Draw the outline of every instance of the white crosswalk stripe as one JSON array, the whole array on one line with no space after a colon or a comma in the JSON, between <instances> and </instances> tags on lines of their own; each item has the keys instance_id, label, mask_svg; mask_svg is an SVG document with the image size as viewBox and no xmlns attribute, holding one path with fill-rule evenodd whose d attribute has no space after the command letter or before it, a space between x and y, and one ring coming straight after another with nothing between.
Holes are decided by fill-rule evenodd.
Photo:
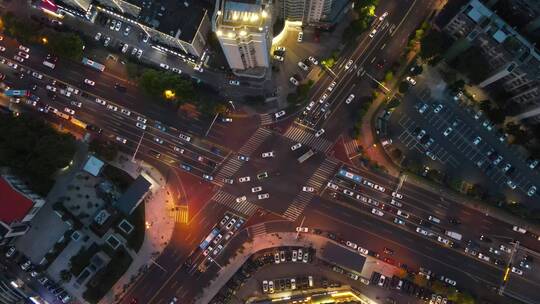
<instances>
[{"instance_id":1,"label":"white crosswalk stripe","mask_svg":"<svg viewBox=\"0 0 540 304\"><path fill-rule=\"evenodd\" d=\"M283 216L289 220L294 221L300 216L315 194L319 191L321 187L334 173L339 164L337 161L327 158L319 167L310 178L305 185L315 189L314 193L301 191L284 213Z\"/></svg>"},{"instance_id":2,"label":"white crosswalk stripe","mask_svg":"<svg viewBox=\"0 0 540 304\"><path fill-rule=\"evenodd\" d=\"M260 124L263 125L268 125L272 123L273 123L273 116L269 114L264 114L259 116L261 121Z\"/></svg>"},{"instance_id":3,"label":"white crosswalk stripe","mask_svg":"<svg viewBox=\"0 0 540 304\"><path fill-rule=\"evenodd\" d=\"M347 155L348 156L352 155L356 155L359 151L359 147L358 142L356 139L352 139L350 140L345 142L345 144L344 144Z\"/></svg>"},{"instance_id":4,"label":"white crosswalk stripe","mask_svg":"<svg viewBox=\"0 0 540 304\"><path fill-rule=\"evenodd\" d=\"M263 141L269 136L273 133L269 130L265 128L258 128L256 131L241 148L240 147L239 153L245 155L249 155L258 148Z\"/></svg>"},{"instance_id":5,"label":"white crosswalk stripe","mask_svg":"<svg viewBox=\"0 0 540 304\"><path fill-rule=\"evenodd\" d=\"M267 232L266 231L265 223L261 223L249 227L249 232L252 237L254 236L263 235Z\"/></svg>"},{"instance_id":6,"label":"white crosswalk stripe","mask_svg":"<svg viewBox=\"0 0 540 304\"><path fill-rule=\"evenodd\" d=\"M230 155L228 159L223 164L219 170L215 175L215 183L221 186L224 184L223 179L226 178L232 178L240 168L243 165L243 161L239 160L236 155ZM239 150L239 154L245 155L249 155L258 148L258 147L268 136L272 134L271 131L264 128L259 128L248 140Z\"/></svg>"},{"instance_id":7,"label":"white crosswalk stripe","mask_svg":"<svg viewBox=\"0 0 540 304\"><path fill-rule=\"evenodd\" d=\"M305 145L309 146L312 148L325 153L331 148L332 144L333 143L322 137L315 137L314 133L309 132L303 129L297 127L293 123L289 128L284 135L284 136L293 140L293 141L300 142Z\"/></svg>"},{"instance_id":8,"label":"white crosswalk stripe","mask_svg":"<svg viewBox=\"0 0 540 304\"><path fill-rule=\"evenodd\" d=\"M255 213L258 207L250 202L246 201L239 203L236 202L236 197L226 192L219 190L214 195L211 200L219 203L228 207L242 215L249 217Z\"/></svg>"}]
</instances>

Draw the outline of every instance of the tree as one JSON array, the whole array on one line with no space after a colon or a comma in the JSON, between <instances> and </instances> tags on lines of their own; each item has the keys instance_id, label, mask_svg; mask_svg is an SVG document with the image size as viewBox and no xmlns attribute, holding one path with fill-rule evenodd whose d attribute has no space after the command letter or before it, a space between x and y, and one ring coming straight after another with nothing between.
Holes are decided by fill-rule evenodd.
<instances>
[{"instance_id":1,"label":"tree","mask_svg":"<svg viewBox=\"0 0 540 304\"><path fill-rule=\"evenodd\" d=\"M522 129L522 127L515 123L511 122L507 124L506 124L505 128L506 132L507 133L513 136L513 140L512 144L520 145L524 145L528 143L530 139L526 130Z\"/></svg>"},{"instance_id":2,"label":"tree","mask_svg":"<svg viewBox=\"0 0 540 304\"><path fill-rule=\"evenodd\" d=\"M449 46L449 37L443 33L437 30L430 30L427 34L422 37L420 41L421 48L420 49L419 55L422 59L427 60L433 59L435 57L442 54Z\"/></svg>"},{"instance_id":3,"label":"tree","mask_svg":"<svg viewBox=\"0 0 540 304\"><path fill-rule=\"evenodd\" d=\"M450 62L450 65L457 70L464 74L475 84L480 82L488 76L490 71L485 67L489 67L489 63L485 57L482 53L479 47L471 47L461 55L456 57L455 59Z\"/></svg>"},{"instance_id":4,"label":"tree","mask_svg":"<svg viewBox=\"0 0 540 304\"><path fill-rule=\"evenodd\" d=\"M394 78L394 75L392 71L387 71L384 78L384 82L388 83L389 82Z\"/></svg>"},{"instance_id":5,"label":"tree","mask_svg":"<svg viewBox=\"0 0 540 304\"><path fill-rule=\"evenodd\" d=\"M60 33L62 34L49 35L47 38L49 42L47 44L49 50L53 53L60 56L72 59L77 61L82 59L83 52L84 42L77 34L71 33Z\"/></svg>"},{"instance_id":6,"label":"tree","mask_svg":"<svg viewBox=\"0 0 540 304\"><path fill-rule=\"evenodd\" d=\"M36 39L36 34L39 33L40 29L34 22L25 22L24 20L17 17L11 12L7 12L6 14L2 16L2 22L4 26L5 30L7 34L16 38L22 42L28 43Z\"/></svg>"},{"instance_id":7,"label":"tree","mask_svg":"<svg viewBox=\"0 0 540 304\"><path fill-rule=\"evenodd\" d=\"M401 83L399 85L398 91L403 94L407 93L410 87L409 83L408 83L405 81L401 81Z\"/></svg>"},{"instance_id":8,"label":"tree","mask_svg":"<svg viewBox=\"0 0 540 304\"><path fill-rule=\"evenodd\" d=\"M65 269L61 271L60 274L61 281L65 283L70 281L72 277L72 273L69 270Z\"/></svg>"},{"instance_id":9,"label":"tree","mask_svg":"<svg viewBox=\"0 0 540 304\"><path fill-rule=\"evenodd\" d=\"M415 274L413 278L413 282L417 285L422 287L426 287L428 282L425 276L419 274Z\"/></svg>"},{"instance_id":10,"label":"tree","mask_svg":"<svg viewBox=\"0 0 540 304\"><path fill-rule=\"evenodd\" d=\"M116 158L118 151L117 145L111 144L112 143L102 141L98 139L95 139L90 142L89 146L89 150L97 154L98 157L101 158L106 161L112 161Z\"/></svg>"},{"instance_id":11,"label":"tree","mask_svg":"<svg viewBox=\"0 0 540 304\"><path fill-rule=\"evenodd\" d=\"M151 69L145 69L142 73L138 81L140 86L146 94L152 97L159 97L160 100L170 99L180 103L183 103L193 101L195 94L193 85L191 81L181 78L179 75L168 72ZM170 98L163 95L169 90L172 94Z\"/></svg>"}]
</instances>

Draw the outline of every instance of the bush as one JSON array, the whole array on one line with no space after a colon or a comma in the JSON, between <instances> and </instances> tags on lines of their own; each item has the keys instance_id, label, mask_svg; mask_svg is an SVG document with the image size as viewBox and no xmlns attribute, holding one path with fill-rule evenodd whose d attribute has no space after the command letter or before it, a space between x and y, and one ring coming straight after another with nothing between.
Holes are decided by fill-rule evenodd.
<instances>
[{"instance_id":1,"label":"bush","mask_svg":"<svg viewBox=\"0 0 540 304\"><path fill-rule=\"evenodd\" d=\"M96 243L92 243L92 245L88 248L82 247L77 254L71 257L70 262L70 270L73 275L77 276L81 273L83 269L87 267L93 255L94 255L99 251L99 247Z\"/></svg>"}]
</instances>

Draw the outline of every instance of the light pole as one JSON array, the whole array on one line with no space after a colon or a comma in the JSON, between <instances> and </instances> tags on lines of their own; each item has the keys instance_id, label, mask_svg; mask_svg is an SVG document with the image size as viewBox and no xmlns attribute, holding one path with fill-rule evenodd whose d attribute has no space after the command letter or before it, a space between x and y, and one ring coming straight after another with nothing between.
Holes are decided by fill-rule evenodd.
<instances>
[{"instance_id":1,"label":"light pole","mask_svg":"<svg viewBox=\"0 0 540 304\"><path fill-rule=\"evenodd\" d=\"M143 139L145 133L144 130L139 141L137 145L136 149L133 154L131 162L135 163L135 157L139 149Z\"/></svg>"},{"instance_id":2,"label":"light pole","mask_svg":"<svg viewBox=\"0 0 540 304\"><path fill-rule=\"evenodd\" d=\"M236 110L235 106L232 100L229 100L228 102L232 107L235 112Z\"/></svg>"},{"instance_id":3,"label":"light pole","mask_svg":"<svg viewBox=\"0 0 540 304\"><path fill-rule=\"evenodd\" d=\"M216 114L211 124L205 134L205 138L207 136L216 120L219 114L220 113L216 113Z\"/></svg>"},{"instance_id":4,"label":"light pole","mask_svg":"<svg viewBox=\"0 0 540 304\"><path fill-rule=\"evenodd\" d=\"M296 235L295 239L298 239L299 237L300 230L302 229L304 221L305 221L305 216L304 216L299 226L299 228Z\"/></svg>"}]
</instances>

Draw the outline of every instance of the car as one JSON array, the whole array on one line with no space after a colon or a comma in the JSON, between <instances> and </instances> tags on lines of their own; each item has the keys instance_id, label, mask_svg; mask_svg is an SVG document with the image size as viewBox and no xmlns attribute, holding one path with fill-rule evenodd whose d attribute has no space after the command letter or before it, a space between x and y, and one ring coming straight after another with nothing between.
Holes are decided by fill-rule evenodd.
<instances>
[{"instance_id":1,"label":"car","mask_svg":"<svg viewBox=\"0 0 540 304\"><path fill-rule=\"evenodd\" d=\"M145 34L142 39L143 42L147 43L148 42L150 37L148 37L150 36Z\"/></svg>"},{"instance_id":2,"label":"car","mask_svg":"<svg viewBox=\"0 0 540 304\"><path fill-rule=\"evenodd\" d=\"M13 58L15 60L21 63L25 62L24 61L24 58L20 57L21 56L14 55Z\"/></svg>"},{"instance_id":3,"label":"car","mask_svg":"<svg viewBox=\"0 0 540 304\"><path fill-rule=\"evenodd\" d=\"M298 143L296 144L292 146L291 145L291 150L294 151L300 148L301 146L302 148L302 144L300 143Z\"/></svg>"},{"instance_id":4,"label":"car","mask_svg":"<svg viewBox=\"0 0 540 304\"><path fill-rule=\"evenodd\" d=\"M394 223L395 223L399 225L405 225L405 221L397 217L395 218L394 219Z\"/></svg>"},{"instance_id":5,"label":"car","mask_svg":"<svg viewBox=\"0 0 540 304\"><path fill-rule=\"evenodd\" d=\"M422 114L427 110L429 106L427 104L423 104L420 108L419 106L419 113Z\"/></svg>"},{"instance_id":6,"label":"car","mask_svg":"<svg viewBox=\"0 0 540 304\"><path fill-rule=\"evenodd\" d=\"M531 197L535 194L537 189L536 186L532 185L532 187L531 185L527 192L527 195Z\"/></svg>"},{"instance_id":7,"label":"car","mask_svg":"<svg viewBox=\"0 0 540 304\"><path fill-rule=\"evenodd\" d=\"M347 70L352 66L353 62L353 60L349 60L344 67L345 70Z\"/></svg>"},{"instance_id":8,"label":"car","mask_svg":"<svg viewBox=\"0 0 540 304\"><path fill-rule=\"evenodd\" d=\"M539 162L539 160L529 160L528 163L528 165L530 169L534 169L538 166Z\"/></svg>"},{"instance_id":9,"label":"car","mask_svg":"<svg viewBox=\"0 0 540 304\"><path fill-rule=\"evenodd\" d=\"M262 158L266 158L275 157L274 151L268 151L270 152L266 152L262 153Z\"/></svg>"},{"instance_id":10,"label":"car","mask_svg":"<svg viewBox=\"0 0 540 304\"><path fill-rule=\"evenodd\" d=\"M352 197L354 196L354 193L351 191L347 189L344 189L343 192L344 194Z\"/></svg>"},{"instance_id":11,"label":"car","mask_svg":"<svg viewBox=\"0 0 540 304\"><path fill-rule=\"evenodd\" d=\"M413 86L416 85L416 80L413 78L409 76L407 76L406 79L407 82Z\"/></svg>"},{"instance_id":12,"label":"car","mask_svg":"<svg viewBox=\"0 0 540 304\"><path fill-rule=\"evenodd\" d=\"M251 181L250 180L250 176L244 176L246 177L241 177L238 179L240 183L247 182Z\"/></svg>"},{"instance_id":13,"label":"car","mask_svg":"<svg viewBox=\"0 0 540 304\"><path fill-rule=\"evenodd\" d=\"M268 173L267 172L264 172L257 174L257 179L259 179L260 180L268 177Z\"/></svg>"},{"instance_id":14,"label":"car","mask_svg":"<svg viewBox=\"0 0 540 304\"><path fill-rule=\"evenodd\" d=\"M512 167L513 166L509 163L507 163L503 166L502 171L504 172L508 172Z\"/></svg>"},{"instance_id":15,"label":"car","mask_svg":"<svg viewBox=\"0 0 540 304\"><path fill-rule=\"evenodd\" d=\"M302 42L303 40L303 31L300 31L298 34L297 38L297 42Z\"/></svg>"},{"instance_id":16,"label":"car","mask_svg":"<svg viewBox=\"0 0 540 304\"><path fill-rule=\"evenodd\" d=\"M279 47L276 47L275 51L282 52L286 52L286 48L282 46L277 46Z\"/></svg>"},{"instance_id":17,"label":"car","mask_svg":"<svg viewBox=\"0 0 540 304\"><path fill-rule=\"evenodd\" d=\"M127 143L127 139L123 138L119 136L116 136L116 140L124 144L125 144Z\"/></svg>"},{"instance_id":18,"label":"car","mask_svg":"<svg viewBox=\"0 0 540 304\"><path fill-rule=\"evenodd\" d=\"M334 80L327 88L328 91L332 91L336 85L336 83Z\"/></svg>"},{"instance_id":19,"label":"car","mask_svg":"<svg viewBox=\"0 0 540 304\"><path fill-rule=\"evenodd\" d=\"M301 61L300 62L299 60L298 65L302 70L307 71L309 70L309 67Z\"/></svg>"},{"instance_id":20,"label":"car","mask_svg":"<svg viewBox=\"0 0 540 304\"><path fill-rule=\"evenodd\" d=\"M263 280L262 285L263 292L266 293L268 292L268 282L267 280Z\"/></svg>"},{"instance_id":21,"label":"car","mask_svg":"<svg viewBox=\"0 0 540 304\"><path fill-rule=\"evenodd\" d=\"M202 177L207 180L209 181L213 181L214 177L213 179L213 176L207 174L203 174Z\"/></svg>"},{"instance_id":22,"label":"car","mask_svg":"<svg viewBox=\"0 0 540 304\"><path fill-rule=\"evenodd\" d=\"M245 162L249 161L249 156L242 155L238 155L237 158L238 160L245 161Z\"/></svg>"},{"instance_id":23,"label":"car","mask_svg":"<svg viewBox=\"0 0 540 304\"><path fill-rule=\"evenodd\" d=\"M273 58L278 61L282 62L284 61L284 57L282 56L277 55L273 55Z\"/></svg>"},{"instance_id":24,"label":"car","mask_svg":"<svg viewBox=\"0 0 540 304\"><path fill-rule=\"evenodd\" d=\"M104 45L106 48L109 44L111 40L111 37L106 37L106 39L104 41Z\"/></svg>"},{"instance_id":25,"label":"car","mask_svg":"<svg viewBox=\"0 0 540 304\"><path fill-rule=\"evenodd\" d=\"M478 145L482 140L483 139L479 136L478 136L473 140L473 144L476 145Z\"/></svg>"},{"instance_id":26,"label":"car","mask_svg":"<svg viewBox=\"0 0 540 304\"><path fill-rule=\"evenodd\" d=\"M95 40L98 41L101 39L102 35L101 31L100 33L99 31L94 37Z\"/></svg>"},{"instance_id":27,"label":"car","mask_svg":"<svg viewBox=\"0 0 540 304\"><path fill-rule=\"evenodd\" d=\"M511 180L508 180L507 182L507 186L511 188L512 190L516 189L517 185Z\"/></svg>"},{"instance_id":28,"label":"car","mask_svg":"<svg viewBox=\"0 0 540 304\"><path fill-rule=\"evenodd\" d=\"M349 104L354 100L355 96L354 94L350 94L346 100L346 102L345 100L346 104Z\"/></svg>"},{"instance_id":29,"label":"car","mask_svg":"<svg viewBox=\"0 0 540 304\"><path fill-rule=\"evenodd\" d=\"M189 172L192 169L191 166L186 164L182 163L180 167L184 170Z\"/></svg>"},{"instance_id":30,"label":"car","mask_svg":"<svg viewBox=\"0 0 540 304\"><path fill-rule=\"evenodd\" d=\"M269 194L267 193L263 194L260 194L257 196L259 200L266 199L270 198L269 197Z\"/></svg>"},{"instance_id":31,"label":"car","mask_svg":"<svg viewBox=\"0 0 540 304\"><path fill-rule=\"evenodd\" d=\"M445 279L444 277L444 282L452 286L456 286L457 284L457 282L456 281L446 277Z\"/></svg>"},{"instance_id":32,"label":"car","mask_svg":"<svg viewBox=\"0 0 540 304\"><path fill-rule=\"evenodd\" d=\"M13 246L11 247L6 251L5 256L7 258L9 258L13 256L16 252L16 248Z\"/></svg>"},{"instance_id":33,"label":"car","mask_svg":"<svg viewBox=\"0 0 540 304\"><path fill-rule=\"evenodd\" d=\"M18 49L27 53L31 50L27 47L22 45L19 45Z\"/></svg>"},{"instance_id":34,"label":"car","mask_svg":"<svg viewBox=\"0 0 540 304\"><path fill-rule=\"evenodd\" d=\"M522 274L523 276L523 271L520 269L515 267L511 267L511 272L521 276Z\"/></svg>"},{"instance_id":35,"label":"car","mask_svg":"<svg viewBox=\"0 0 540 304\"><path fill-rule=\"evenodd\" d=\"M162 139L158 137L154 137L154 141L157 143L162 144L164 143L163 139Z\"/></svg>"},{"instance_id":36,"label":"car","mask_svg":"<svg viewBox=\"0 0 540 304\"><path fill-rule=\"evenodd\" d=\"M46 285L49 280L47 277L43 276L44 277L39 278L38 281L41 285Z\"/></svg>"},{"instance_id":37,"label":"car","mask_svg":"<svg viewBox=\"0 0 540 304\"><path fill-rule=\"evenodd\" d=\"M417 140L421 140L426 134L426 131L422 129L418 134L416 137Z\"/></svg>"},{"instance_id":38,"label":"car","mask_svg":"<svg viewBox=\"0 0 540 304\"><path fill-rule=\"evenodd\" d=\"M351 248L356 250L358 247L359 246L355 243L348 241L346 241L346 245Z\"/></svg>"},{"instance_id":39,"label":"car","mask_svg":"<svg viewBox=\"0 0 540 304\"><path fill-rule=\"evenodd\" d=\"M399 199L403 199L403 195L397 192L392 192L392 197L398 198Z\"/></svg>"},{"instance_id":40,"label":"car","mask_svg":"<svg viewBox=\"0 0 540 304\"><path fill-rule=\"evenodd\" d=\"M160 63L159 66L164 69L167 70L169 70L170 67L168 67L170 66L164 63Z\"/></svg>"},{"instance_id":41,"label":"car","mask_svg":"<svg viewBox=\"0 0 540 304\"><path fill-rule=\"evenodd\" d=\"M128 36L130 32L131 27L129 25L125 27L124 31L123 35L124 33L124 36Z\"/></svg>"},{"instance_id":42,"label":"car","mask_svg":"<svg viewBox=\"0 0 540 304\"><path fill-rule=\"evenodd\" d=\"M31 268L31 264L32 265L30 260L26 260L23 264L20 265L21 269L25 271L29 270Z\"/></svg>"},{"instance_id":43,"label":"car","mask_svg":"<svg viewBox=\"0 0 540 304\"><path fill-rule=\"evenodd\" d=\"M79 108L83 107L82 106L82 102L71 101L70 104Z\"/></svg>"},{"instance_id":44,"label":"car","mask_svg":"<svg viewBox=\"0 0 540 304\"><path fill-rule=\"evenodd\" d=\"M128 44L124 44L121 49L122 54L123 53L126 53L129 47L129 46Z\"/></svg>"},{"instance_id":45,"label":"car","mask_svg":"<svg viewBox=\"0 0 540 304\"><path fill-rule=\"evenodd\" d=\"M314 192L314 188L313 187L303 186L302 189L302 191L307 192Z\"/></svg>"},{"instance_id":46,"label":"car","mask_svg":"<svg viewBox=\"0 0 540 304\"><path fill-rule=\"evenodd\" d=\"M285 115L286 114L285 110L281 110L283 111L280 111L274 114L275 118L277 119Z\"/></svg>"},{"instance_id":47,"label":"car","mask_svg":"<svg viewBox=\"0 0 540 304\"><path fill-rule=\"evenodd\" d=\"M274 282L270 280L268 284L269 293L274 293Z\"/></svg>"},{"instance_id":48,"label":"car","mask_svg":"<svg viewBox=\"0 0 540 304\"><path fill-rule=\"evenodd\" d=\"M439 242L445 245L449 246L451 245L451 241L447 239L440 236L438 236L437 239Z\"/></svg>"},{"instance_id":49,"label":"car","mask_svg":"<svg viewBox=\"0 0 540 304\"><path fill-rule=\"evenodd\" d=\"M448 136L453 130L453 128L451 127L447 127L443 133L444 136Z\"/></svg>"},{"instance_id":50,"label":"car","mask_svg":"<svg viewBox=\"0 0 540 304\"><path fill-rule=\"evenodd\" d=\"M106 105L106 102L103 100L99 98L96 98L95 101L97 103L104 106Z\"/></svg>"},{"instance_id":51,"label":"car","mask_svg":"<svg viewBox=\"0 0 540 304\"><path fill-rule=\"evenodd\" d=\"M400 202L394 199L391 199L390 205L391 204L397 207L403 207L403 204Z\"/></svg>"},{"instance_id":52,"label":"car","mask_svg":"<svg viewBox=\"0 0 540 304\"><path fill-rule=\"evenodd\" d=\"M29 58L29 54L24 52L18 52L17 55L25 59L28 59Z\"/></svg>"},{"instance_id":53,"label":"car","mask_svg":"<svg viewBox=\"0 0 540 304\"><path fill-rule=\"evenodd\" d=\"M35 278L39 276L40 274L40 273L36 271L31 271L33 272L30 272L31 277Z\"/></svg>"},{"instance_id":54,"label":"car","mask_svg":"<svg viewBox=\"0 0 540 304\"><path fill-rule=\"evenodd\" d=\"M386 18L388 16L388 12L384 12L379 18L379 21L383 21L385 17Z\"/></svg>"},{"instance_id":55,"label":"car","mask_svg":"<svg viewBox=\"0 0 540 304\"><path fill-rule=\"evenodd\" d=\"M114 112L118 111L118 107L110 104L108 104L107 106L107 110L108 109L112 111L116 111Z\"/></svg>"},{"instance_id":56,"label":"car","mask_svg":"<svg viewBox=\"0 0 540 304\"><path fill-rule=\"evenodd\" d=\"M308 59L312 64L317 65L318 65L318 61L312 56L309 56Z\"/></svg>"},{"instance_id":57,"label":"car","mask_svg":"<svg viewBox=\"0 0 540 304\"><path fill-rule=\"evenodd\" d=\"M370 32L369 37L372 38L376 35L377 31L377 29L374 29Z\"/></svg>"},{"instance_id":58,"label":"car","mask_svg":"<svg viewBox=\"0 0 540 304\"><path fill-rule=\"evenodd\" d=\"M140 59L143 53L143 50L141 49L140 48L137 52L136 56L139 60Z\"/></svg>"},{"instance_id":59,"label":"car","mask_svg":"<svg viewBox=\"0 0 540 304\"><path fill-rule=\"evenodd\" d=\"M89 79L84 79L84 83L91 86L95 86L95 82Z\"/></svg>"},{"instance_id":60,"label":"car","mask_svg":"<svg viewBox=\"0 0 540 304\"><path fill-rule=\"evenodd\" d=\"M513 226L513 231L523 234L524 234L528 231L527 230L519 226Z\"/></svg>"},{"instance_id":61,"label":"car","mask_svg":"<svg viewBox=\"0 0 540 304\"><path fill-rule=\"evenodd\" d=\"M65 112L70 114L73 115L75 114L75 111L69 108L65 107L64 110Z\"/></svg>"},{"instance_id":62,"label":"car","mask_svg":"<svg viewBox=\"0 0 540 304\"><path fill-rule=\"evenodd\" d=\"M325 92L325 94L323 94L319 100L319 103L322 103L320 104L324 103L325 99L326 100L328 96Z\"/></svg>"},{"instance_id":63,"label":"car","mask_svg":"<svg viewBox=\"0 0 540 304\"><path fill-rule=\"evenodd\" d=\"M17 64L10 61L7 63L8 66L14 69L17 69L18 67L18 65Z\"/></svg>"},{"instance_id":64,"label":"car","mask_svg":"<svg viewBox=\"0 0 540 304\"><path fill-rule=\"evenodd\" d=\"M315 134L315 137L319 137L326 132L325 131L324 129L323 129L318 130Z\"/></svg>"},{"instance_id":65,"label":"car","mask_svg":"<svg viewBox=\"0 0 540 304\"><path fill-rule=\"evenodd\" d=\"M260 186L256 186L258 187L253 187L251 188L251 192L254 193L262 191L262 187Z\"/></svg>"},{"instance_id":66,"label":"car","mask_svg":"<svg viewBox=\"0 0 540 304\"><path fill-rule=\"evenodd\" d=\"M109 30L114 30L116 24L116 20L113 19L111 22L111 24L109 28L111 29Z\"/></svg>"},{"instance_id":67,"label":"car","mask_svg":"<svg viewBox=\"0 0 540 304\"><path fill-rule=\"evenodd\" d=\"M239 86L240 84L241 83L237 80L230 80L229 83L230 85Z\"/></svg>"},{"instance_id":68,"label":"car","mask_svg":"<svg viewBox=\"0 0 540 304\"><path fill-rule=\"evenodd\" d=\"M305 227L296 227L296 232L301 232L305 233L309 232L309 228Z\"/></svg>"},{"instance_id":69,"label":"car","mask_svg":"<svg viewBox=\"0 0 540 304\"><path fill-rule=\"evenodd\" d=\"M178 137L183 140L189 142L191 141L191 137L184 134L179 134L179 136Z\"/></svg>"},{"instance_id":70,"label":"car","mask_svg":"<svg viewBox=\"0 0 540 304\"><path fill-rule=\"evenodd\" d=\"M299 81L294 77L290 77L290 79L289 79L292 84L296 86L299 86Z\"/></svg>"},{"instance_id":71,"label":"car","mask_svg":"<svg viewBox=\"0 0 540 304\"><path fill-rule=\"evenodd\" d=\"M417 227L416 230L417 233L427 236L429 235L429 232L419 227Z\"/></svg>"},{"instance_id":72,"label":"car","mask_svg":"<svg viewBox=\"0 0 540 304\"><path fill-rule=\"evenodd\" d=\"M117 21L116 25L114 29L115 31L119 31L121 27L122 23L123 22Z\"/></svg>"},{"instance_id":73,"label":"car","mask_svg":"<svg viewBox=\"0 0 540 304\"><path fill-rule=\"evenodd\" d=\"M441 104L437 104L434 109L433 112L437 114L438 113L443 109L443 105Z\"/></svg>"},{"instance_id":74,"label":"car","mask_svg":"<svg viewBox=\"0 0 540 304\"><path fill-rule=\"evenodd\" d=\"M378 209L376 208L372 208L371 213L381 217L384 216L384 213Z\"/></svg>"},{"instance_id":75,"label":"car","mask_svg":"<svg viewBox=\"0 0 540 304\"><path fill-rule=\"evenodd\" d=\"M233 227L237 220L234 218L233 217L225 227L228 231L229 230Z\"/></svg>"}]
</instances>

